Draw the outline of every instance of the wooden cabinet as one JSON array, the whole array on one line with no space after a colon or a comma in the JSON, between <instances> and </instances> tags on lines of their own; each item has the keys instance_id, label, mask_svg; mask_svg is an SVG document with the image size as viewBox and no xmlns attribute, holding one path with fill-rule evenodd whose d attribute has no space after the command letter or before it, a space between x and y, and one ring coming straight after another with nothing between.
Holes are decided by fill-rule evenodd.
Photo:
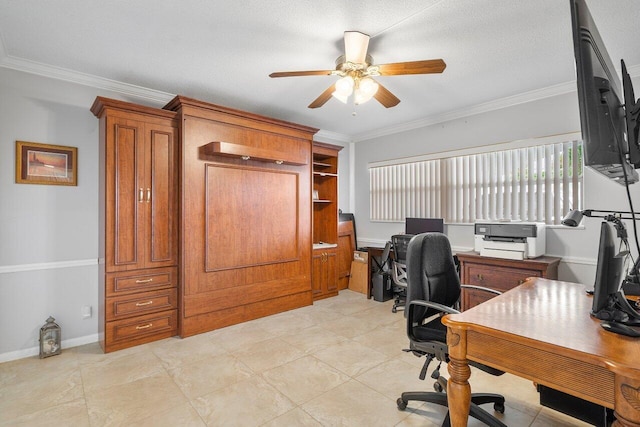
<instances>
[{"instance_id":1,"label":"wooden cabinet","mask_svg":"<svg viewBox=\"0 0 640 427\"><path fill-rule=\"evenodd\" d=\"M340 221L338 224L338 289L343 290L348 288L351 274L351 266L356 248L355 233L353 221L349 220L350 221Z\"/></svg>"},{"instance_id":2,"label":"wooden cabinet","mask_svg":"<svg viewBox=\"0 0 640 427\"><path fill-rule=\"evenodd\" d=\"M558 279L558 266L560 261L559 257L543 256L534 259L512 260L488 257L484 257L475 252L456 253L460 262L461 282L465 284L481 286L497 290L502 292L507 291L521 284L529 277L540 277L550 279ZM462 295L462 301L461 306L463 311L481 303L493 297L493 295L483 291L464 289Z\"/></svg>"},{"instance_id":3,"label":"wooden cabinet","mask_svg":"<svg viewBox=\"0 0 640 427\"><path fill-rule=\"evenodd\" d=\"M337 295L338 289L337 252L334 248L329 250L322 245L338 245L338 202L337 198L338 180L338 154L342 147L324 143L314 142L313 147L313 240L314 247L313 260L313 299L319 299Z\"/></svg>"},{"instance_id":4,"label":"wooden cabinet","mask_svg":"<svg viewBox=\"0 0 640 427\"><path fill-rule=\"evenodd\" d=\"M164 107L177 112L181 134L180 157L181 200L180 235L181 248L180 271L181 276L179 334L183 337L200 333L311 304L312 250L312 193L311 186L312 140L315 129L179 96Z\"/></svg>"},{"instance_id":5,"label":"wooden cabinet","mask_svg":"<svg viewBox=\"0 0 640 427\"><path fill-rule=\"evenodd\" d=\"M177 231L178 218L177 199L177 125L174 113L98 97L91 110L100 120L100 206L99 211L100 233L100 258L104 260L104 271L100 271L99 335L103 349L107 352L175 335L177 331L178 246Z\"/></svg>"},{"instance_id":6,"label":"wooden cabinet","mask_svg":"<svg viewBox=\"0 0 640 427\"><path fill-rule=\"evenodd\" d=\"M313 251L312 274L312 296L316 300L333 296L338 295L337 264L337 248L328 248L326 249L317 249Z\"/></svg>"}]
</instances>

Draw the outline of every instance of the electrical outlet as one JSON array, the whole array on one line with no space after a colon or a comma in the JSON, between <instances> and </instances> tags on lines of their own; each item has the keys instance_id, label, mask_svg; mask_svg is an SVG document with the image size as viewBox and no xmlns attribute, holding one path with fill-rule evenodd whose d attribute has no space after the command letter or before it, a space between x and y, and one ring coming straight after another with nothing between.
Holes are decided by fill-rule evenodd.
<instances>
[{"instance_id":1,"label":"electrical outlet","mask_svg":"<svg viewBox=\"0 0 640 427\"><path fill-rule=\"evenodd\" d=\"M90 305L86 305L81 307L81 314L83 319L87 319L92 317L92 308Z\"/></svg>"}]
</instances>

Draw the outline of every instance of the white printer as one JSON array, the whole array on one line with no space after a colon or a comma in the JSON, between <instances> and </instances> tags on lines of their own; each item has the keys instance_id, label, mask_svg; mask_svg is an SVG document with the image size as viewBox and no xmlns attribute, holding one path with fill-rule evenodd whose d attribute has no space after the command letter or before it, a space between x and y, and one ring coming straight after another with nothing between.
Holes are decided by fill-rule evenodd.
<instances>
[{"instance_id":1,"label":"white printer","mask_svg":"<svg viewBox=\"0 0 640 427\"><path fill-rule=\"evenodd\" d=\"M520 260L527 258L533 258L544 255L546 243L545 234L545 223L507 222L488 222L486 223L475 223L475 231L474 250L482 256Z\"/></svg>"}]
</instances>

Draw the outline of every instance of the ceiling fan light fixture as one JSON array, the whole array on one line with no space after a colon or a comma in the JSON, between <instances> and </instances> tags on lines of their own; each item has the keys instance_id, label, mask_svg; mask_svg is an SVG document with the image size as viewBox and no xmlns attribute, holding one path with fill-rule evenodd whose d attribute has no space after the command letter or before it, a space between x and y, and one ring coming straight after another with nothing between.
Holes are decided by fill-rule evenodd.
<instances>
[{"instance_id":1,"label":"ceiling fan light fixture","mask_svg":"<svg viewBox=\"0 0 640 427\"><path fill-rule=\"evenodd\" d=\"M346 104L349 96L353 93L354 81L351 76L345 76L337 81L335 84L335 90L332 94L335 98Z\"/></svg>"},{"instance_id":2,"label":"ceiling fan light fixture","mask_svg":"<svg viewBox=\"0 0 640 427\"><path fill-rule=\"evenodd\" d=\"M354 104L358 105L362 104L370 100L377 92L379 87L378 83L368 77L366 77L359 80L358 84L355 90L354 99Z\"/></svg>"}]
</instances>

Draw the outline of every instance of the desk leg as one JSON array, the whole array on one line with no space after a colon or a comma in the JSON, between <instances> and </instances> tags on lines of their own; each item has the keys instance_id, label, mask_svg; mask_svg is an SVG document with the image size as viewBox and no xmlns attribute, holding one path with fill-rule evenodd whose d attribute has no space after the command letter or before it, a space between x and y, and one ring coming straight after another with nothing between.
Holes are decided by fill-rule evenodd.
<instances>
[{"instance_id":1,"label":"desk leg","mask_svg":"<svg viewBox=\"0 0 640 427\"><path fill-rule=\"evenodd\" d=\"M638 371L627 369L621 369L616 373L615 382L615 408L614 408L616 419L612 425L614 427L635 427L640 426L640 378L633 378L638 376Z\"/></svg>"},{"instance_id":2,"label":"desk leg","mask_svg":"<svg viewBox=\"0 0 640 427\"><path fill-rule=\"evenodd\" d=\"M449 359L448 370L450 377L447 383L447 388L448 404L452 427L467 427L471 397L471 388L468 380L470 377L471 373L466 356L466 331L448 328L447 341L449 349Z\"/></svg>"}]
</instances>

